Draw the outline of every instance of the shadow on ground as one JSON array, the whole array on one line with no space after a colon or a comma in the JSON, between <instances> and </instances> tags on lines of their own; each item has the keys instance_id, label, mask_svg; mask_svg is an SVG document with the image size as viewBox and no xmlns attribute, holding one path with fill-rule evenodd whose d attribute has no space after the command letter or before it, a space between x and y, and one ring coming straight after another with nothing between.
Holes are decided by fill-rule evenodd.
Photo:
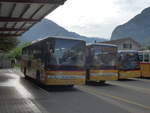
<instances>
[{"instance_id":1,"label":"shadow on ground","mask_svg":"<svg viewBox=\"0 0 150 113\"><path fill-rule=\"evenodd\" d=\"M110 84L106 82L105 83L93 82L89 82L85 84L89 86L93 86L106 87L112 87L113 86L114 88L115 85Z\"/></svg>"},{"instance_id":2,"label":"shadow on ground","mask_svg":"<svg viewBox=\"0 0 150 113\"><path fill-rule=\"evenodd\" d=\"M73 86L39 86L42 88L46 90L46 91L53 92L75 92L80 90L77 89Z\"/></svg>"},{"instance_id":3,"label":"shadow on ground","mask_svg":"<svg viewBox=\"0 0 150 113\"><path fill-rule=\"evenodd\" d=\"M118 81L124 82L133 81L131 82L136 81L137 81L139 80L131 79L119 79Z\"/></svg>"},{"instance_id":4,"label":"shadow on ground","mask_svg":"<svg viewBox=\"0 0 150 113\"><path fill-rule=\"evenodd\" d=\"M141 77L140 79L150 80L150 77Z\"/></svg>"},{"instance_id":5,"label":"shadow on ground","mask_svg":"<svg viewBox=\"0 0 150 113\"><path fill-rule=\"evenodd\" d=\"M62 86L53 86L55 85L51 86L48 86L37 83L36 81L30 78L26 78L22 77L20 80L21 83L25 85L23 86L30 87L31 87L30 85L25 82L29 82L33 84L32 87L38 89L37 88L37 87L42 88L42 89L47 91L50 92L69 92L80 91L73 86L74 85Z\"/></svg>"}]
</instances>

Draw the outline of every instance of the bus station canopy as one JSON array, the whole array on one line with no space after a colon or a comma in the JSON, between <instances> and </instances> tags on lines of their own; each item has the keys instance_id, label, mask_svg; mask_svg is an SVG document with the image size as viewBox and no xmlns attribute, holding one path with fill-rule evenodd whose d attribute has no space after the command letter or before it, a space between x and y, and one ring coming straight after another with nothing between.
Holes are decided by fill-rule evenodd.
<instances>
[{"instance_id":1,"label":"bus station canopy","mask_svg":"<svg viewBox=\"0 0 150 113\"><path fill-rule=\"evenodd\" d=\"M20 36L35 24L38 22L48 14L50 13L58 7L58 6L63 5L66 0L0 0L0 37L7 37Z\"/></svg>"}]
</instances>

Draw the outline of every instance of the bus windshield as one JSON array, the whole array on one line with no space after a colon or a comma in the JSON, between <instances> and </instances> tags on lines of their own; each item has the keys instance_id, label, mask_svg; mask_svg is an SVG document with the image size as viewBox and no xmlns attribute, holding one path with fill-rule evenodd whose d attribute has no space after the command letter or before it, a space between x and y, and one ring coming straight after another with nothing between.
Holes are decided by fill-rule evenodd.
<instances>
[{"instance_id":1,"label":"bus windshield","mask_svg":"<svg viewBox=\"0 0 150 113\"><path fill-rule=\"evenodd\" d=\"M138 53L134 52L120 52L119 55L119 69L123 70L127 70L138 69L140 68L139 63L140 62L139 58Z\"/></svg>"},{"instance_id":2,"label":"bus windshield","mask_svg":"<svg viewBox=\"0 0 150 113\"><path fill-rule=\"evenodd\" d=\"M85 62L85 43L83 41L71 40L56 39L54 43L53 49L52 47L49 51L50 52L50 56L47 58L46 65L49 66L70 66L83 67Z\"/></svg>"},{"instance_id":3,"label":"bus windshield","mask_svg":"<svg viewBox=\"0 0 150 113\"><path fill-rule=\"evenodd\" d=\"M90 60L91 58L91 63L90 67L105 68L109 68L116 67L117 57L117 49L116 47L102 46L93 46L95 47L91 47L91 53Z\"/></svg>"}]
</instances>

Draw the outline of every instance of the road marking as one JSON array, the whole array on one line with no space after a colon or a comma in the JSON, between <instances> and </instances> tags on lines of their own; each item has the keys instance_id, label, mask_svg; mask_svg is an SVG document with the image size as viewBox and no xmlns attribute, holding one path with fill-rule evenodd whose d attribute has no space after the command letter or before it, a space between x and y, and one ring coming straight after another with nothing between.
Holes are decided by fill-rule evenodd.
<instances>
[{"instance_id":1,"label":"road marking","mask_svg":"<svg viewBox=\"0 0 150 113\"><path fill-rule=\"evenodd\" d=\"M116 83L115 84L113 81L109 82L109 83L113 85L117 85L122 87L132 89L146 94L150 94L150 89L146 88L139 87L135 86L128 85L120 82Z\"/></svg>"},{"instance_id":2,"label":"road marking","mask_svg":"<svg viewBox=\"0 0 150 113\"><path fill-rule=\"evenodd\" d=\"M138 106L142 108L150 110L150 106L147 106L133 101L123 98L109 94L101 92L99 92L95 89L94 91L94 89L89 87L87 89L87 86L79 86L78 88L83 91L90 94L100 98L102 98L98 95L106 96L104 97L109 97L116 100L124 102L130 104Z\"/></svg>"},{"instance_id":3,"label":"road marking","mask_svg":"<svg viewBox=\"0 0 150 113\"><path fill-rule=\"evenodd\" d=\"M106 102L115 106L117 106L117 108L121 108L121 109L126 111L128 113L146 113L144 111L133 107L129 107L131 106L126 104L121 104L121 103L113 99L108 98L107 96L105 97L102 95L98 95L98 99L99 97L100 99L105 101Z\"/></svg>"}]
</instances>

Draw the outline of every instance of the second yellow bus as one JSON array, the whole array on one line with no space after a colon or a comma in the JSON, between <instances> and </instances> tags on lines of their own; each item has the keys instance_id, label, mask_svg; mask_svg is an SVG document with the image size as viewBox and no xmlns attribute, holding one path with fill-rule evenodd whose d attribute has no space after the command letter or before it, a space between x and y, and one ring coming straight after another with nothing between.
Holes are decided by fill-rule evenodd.
<instances>
[{"instance_id":1,"label":"second yellow bus","mask_svg":"<svg viewBox=\"0 0 150 113\"><path fill-rule=\"evenodd\" d=\"M87 70L86 77L86 81L102 82L102 83L106 81L107 80L117 80L118 76L117 63L117 46L109 44L98 43L98 45L96 42L95 44L91 44L87 45L87 49L86 66L86 72Z\"/></svg>"}]
</instances>

